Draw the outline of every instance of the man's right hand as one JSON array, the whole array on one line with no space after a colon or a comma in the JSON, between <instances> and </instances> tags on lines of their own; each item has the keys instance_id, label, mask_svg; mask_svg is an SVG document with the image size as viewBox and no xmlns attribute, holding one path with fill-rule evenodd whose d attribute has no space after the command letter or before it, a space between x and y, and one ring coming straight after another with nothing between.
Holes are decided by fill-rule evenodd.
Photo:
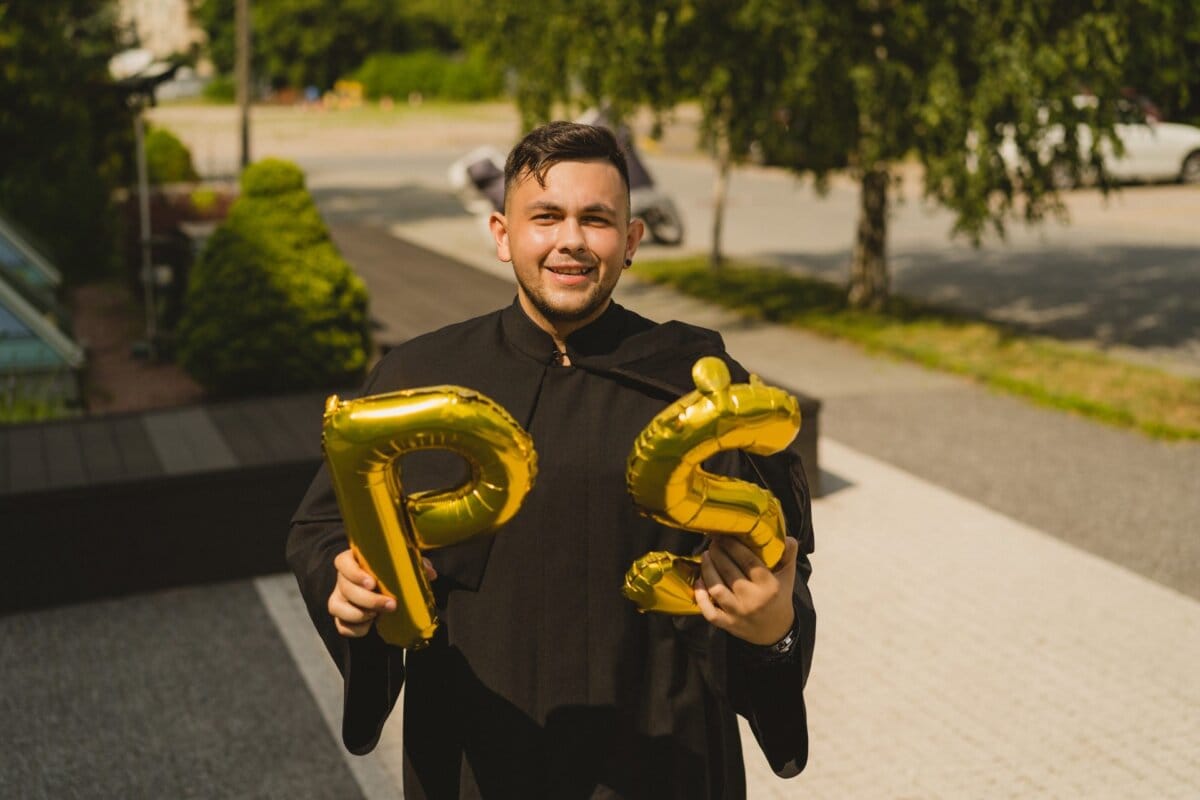
<instances>
[{"instance_id":1,"label":"man's right hand","mask_svg":"<svg viewBox=\"0 0 1200 800\"><path fill-rule=\"evenodd\" d=\"M356 638L365 637L378 614L395 611L396 601L378 591L378 583L374 576L359 563L352 550L348 549L336 555L333 562L337 575L337 580L326 607L334 620L338 633L345 637ZM422 559L426 574L431 582L438 575L428 559Z\"/></svg>"}]
</instances>

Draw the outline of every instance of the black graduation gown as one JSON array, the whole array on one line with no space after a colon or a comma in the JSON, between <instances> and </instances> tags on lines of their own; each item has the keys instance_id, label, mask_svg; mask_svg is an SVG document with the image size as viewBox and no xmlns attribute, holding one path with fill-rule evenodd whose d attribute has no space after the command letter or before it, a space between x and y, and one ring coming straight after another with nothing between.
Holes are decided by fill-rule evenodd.
<instances>
[{"instance_id":1,"label":"black graduation gown","mask_svg":"<svg viewBox=\"0 0 1200 800\"><path fill-rule=\"evenodd\" d=\"M635 436L667 403L693 388L689 370L698 357L717 354L730 364L734 381L746 380L746 372L727 356L717 333L678 322L657 325L613 303L600 318L566 340L571 367L557 366L553 340L514 305L420 337L388 353L364 385L363 395L427 385L457 384L478 390L504 406L532 435L539 460L537 481L516 518L494 535L428 554L440 574L434 587L443 624L430 647L406 654L371 634L359 640L339 637L325 607L335 579L332 558L348 546L327 473L322 467L293 520L287 554L312 618L345 680L343 742L352 753L370 752L405 680L404 769L407 798L508 797L738 798L746 794L735 710L748 718L773 769L784 778L800 772L807 758L807 729L802 690L811 660L815 619L807 583L812 536L808 488L795 449L768 458L720 453L712 471L744 477L770 487L783 504L790 532L801 544L794 602L802 636L794 659L767 663L750 646L709 626L702 618L639 614L618 591L630 562L647 551L695 552L703 538L658 525L636 513L625 488L624 469ZM453 485L462 473L454 457L426 457L402 470L408 491Z\"/></svg>"}]
</instances>

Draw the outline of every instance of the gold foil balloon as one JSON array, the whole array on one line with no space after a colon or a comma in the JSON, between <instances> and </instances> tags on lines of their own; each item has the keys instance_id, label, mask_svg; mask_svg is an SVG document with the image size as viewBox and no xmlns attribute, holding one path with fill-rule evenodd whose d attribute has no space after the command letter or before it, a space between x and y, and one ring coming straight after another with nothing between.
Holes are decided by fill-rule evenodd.
<instances>
[{"instance_id":1,"label":"gold foil balloon","mask_svg":"<svg viewBox=\"0 0 1200 800\"><path fill-rule=\"evenodd\" d=\"M717 357L703 357L694 364L692 374L697 389L667 407L650 422L635 442L626 471L628 489L640 511L665 525L701 533L737 536L772 569L784 553L785 524L780 503L769 491L744 480L714 475L701 468L702 462L720 451L739 449L762 455L777 453L790 443L800 428L799 404L795 398L783 390L765 385L753 374L747 384L732 384L727 365ZM635 561L626 576L623 593L642 610L678 614L699 614L692 585L699 571L699 557L653 551Z\"/></svg>"},{"instance_id":2,"label":"gold foil balloon","mask_svg":"<svg viewBox=\"0 0 1200 800\"><path fill-rule=\"evenodd\" d=\"M344 402L332 395L326 403L322 443L351 547L378 580L381 592L396 599L397 610L377 617L377 629L385 642L414 649L428 643L438 625L432 591L421 564L421 551L447 546L496 530L515 515L536 477L536 456L531 438L502 407L479 393L452 385L393 392ZM463 457L471 470L469 479L459 487L405 495L398 461L404 454L431 449L446 449Z\"/></svg>"}]
</instances>

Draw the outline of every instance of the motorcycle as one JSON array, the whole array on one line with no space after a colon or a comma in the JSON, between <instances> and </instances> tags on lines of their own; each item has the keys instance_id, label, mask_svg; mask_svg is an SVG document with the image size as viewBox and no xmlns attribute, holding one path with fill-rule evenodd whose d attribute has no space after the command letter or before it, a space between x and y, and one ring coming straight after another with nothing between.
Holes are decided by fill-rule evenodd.
<instances>
[{"instance_id":1,"label":"motorcycle","mask_svg":"<svg viewBox=\"0 0 1200 800\"><path fill-rule=\"evenodd\" d=\"M653 242L672 246L681 244L684 234L682 219L671 197L659 190L637 151L629 127L622 125L614 126L602 110L592 109L582 115L576 122L608 128L616 137L628 166L631 210L632 215L642 219ZM494 148L485 146L472 151L456 161L449 168L448 180L468 210L482 214L503 210L505 155Z\"/></svg>"}]
</instances>

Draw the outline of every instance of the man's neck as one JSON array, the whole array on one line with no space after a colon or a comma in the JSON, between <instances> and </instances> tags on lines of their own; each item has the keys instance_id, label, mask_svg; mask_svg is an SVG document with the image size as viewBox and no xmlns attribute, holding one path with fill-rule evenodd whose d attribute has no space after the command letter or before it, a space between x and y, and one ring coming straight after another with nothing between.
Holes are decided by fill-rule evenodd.
<instances>
[{"instance_id":1,"label":"man's neck","mask_svg":"<svg viewBox=\"0 0 1200 800\"><path fill-rule=\"evenodd\" d=\"M611 297L604 306L588 317L581 320L574 320L554 322L544 317L522 294L518 298L525 313L535 325L551 336L556 349L561 355L561 364L565 366L571 364L567 355L567 348L566 339L574 332L592 323L604 313L612 302Z\"/></svg>"}]
</instances>

